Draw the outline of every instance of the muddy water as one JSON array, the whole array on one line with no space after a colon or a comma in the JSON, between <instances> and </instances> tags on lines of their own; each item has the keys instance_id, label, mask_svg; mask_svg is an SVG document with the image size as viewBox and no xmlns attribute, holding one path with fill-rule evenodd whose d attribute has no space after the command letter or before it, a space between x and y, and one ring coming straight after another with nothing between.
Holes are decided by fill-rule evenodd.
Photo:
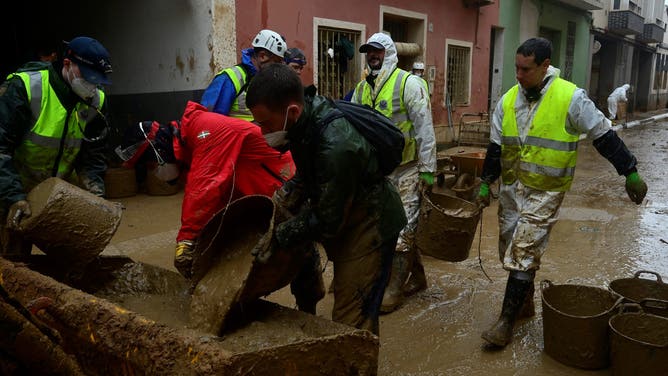
<instances>
[{"instance_id":1,"label":"muddy water","mask_svg":"<svg viewBox=\"0 0 668 376\"><path fill-rule=\"evenodd\" d=\"M482 236L476 234L469 259L458 263L449 263L424 256L429 288L406 302L397 312L381 317L381 343L378 373L385 375L609 375L611 370L585 371L563 365L543 353L543 341L540 296L538 290L535 297L537 316L519 323L513 342L504 351L487 351L479 334L497 318L500 309L507 273L500 268L498 259L496 205L496 201L483 213ZM665 174L668 157L668 123L663 122L625 130L619 133L640 162L639 169L649 186L647 198L640 206L630 203L624 188L624 179L616 174L612 166L598 154L587 140L581 142L575 181L563 204L560 221L555 225L537 280L548 279L557 284L572 283L604 287L612 280L630 277L638 270L645 269L656 271L668 281L668 245L661 240L668 241L668 179ZM106 252L125 254L138 260L172 269L175 233L178 228L182 193L172 196L157 197L140 195L119 200L126 206L122 223ZM286 288L271 295L269 299L290 307L294 307L294 300ZM329 293L318 306L318 315L330 318L333 296ZM491 282L482 273L477 260L478 249L481 254L482 262ZM330 263L325 270L325 281L331 281L332 272Z\"/></svg>"}]
</instances>

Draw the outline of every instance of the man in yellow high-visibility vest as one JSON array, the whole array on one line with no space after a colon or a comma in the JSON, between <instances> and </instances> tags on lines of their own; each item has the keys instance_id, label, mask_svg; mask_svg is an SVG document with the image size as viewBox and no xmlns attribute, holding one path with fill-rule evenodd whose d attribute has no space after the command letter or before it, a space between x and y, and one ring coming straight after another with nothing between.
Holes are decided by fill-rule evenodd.
<instances>
[{"instance_id":1,"label":"man in yellow high-visibility vest","mask_svg":"<svg viewBox=\"0 0 668 376\"><path fill-rule=\"evenodd\" d=\"M415 233L417 228L421 198L420 186L433 184L436 167L436 146L429 94L423 79L397 67L398 59L396 45L389 35L382 33L375 33L358 49L362 53L366 53L366 60L370 74L363 80L358 83L351 99L352 102L364 104L376 109L394 122L397 127L404 133L405 143L401 165L388 176L399 191L408 221L399 238L395 252L390 280L385 291L380 312L388 313L393 311L401 305L405 297L427 288L427 282L420 254L415 243Z\"/></svg>"},{"instance_id":2,"label":"man in yellow high-visibility vest","mask_svg":"<svg viewBox=\"0 0 668 376\"><path fill-rule=\"evenodd\" d=\"M499 199L499 256L505 270L509 271L501 313L497 322L481 336L492 346L506 346L511 340L516 319L535 315L533 301L535 273L539 268L551 228L555 224L560 206L572 183L575 169L579 136L585 133L600 154L610 161L618 173L626 177L626 190L632 201L640 205L648 189L636 170L636 159L611 127L610 121L597 109L584 90L559 77L559 70L550 65L552 46L545 38L531 38L518 47L516 55L516 75L518 84L505 93L496 106L492 120L490 139L482 174L482 183L477 201L483 207L489 205L489 185L501 176Z\"/></svg>"},{"instance_id":3,"label":"man in yellow high-visibility vest","mask_svg":"<svg viewBox=\"0 0 668 376\"><path fill-rule=\"evenodd\" d=\"M11 229L18 227L21 218L31 215L30 205L26 199L28 191L48 177L58 177L68 180L76 176L80 185L92 193L102 197L105 193L103 179L106 168L104 137L107 133L108 125L103 114L106 108L105 93L99 87L112 83L106 75L112 71L108 51L97 40L87 37L77 37L66 43L62 61L50 62L29 62L10 75L0 87L0 222L0 254L7 257L24 256L30 253L31 245Z\"/></svg>"}]
</instances>

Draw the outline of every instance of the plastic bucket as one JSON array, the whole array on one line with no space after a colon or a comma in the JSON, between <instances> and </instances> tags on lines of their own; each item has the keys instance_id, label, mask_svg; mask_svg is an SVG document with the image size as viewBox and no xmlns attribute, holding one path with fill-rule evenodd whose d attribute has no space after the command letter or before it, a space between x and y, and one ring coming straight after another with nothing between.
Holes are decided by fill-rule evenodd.
<instances>
[{"instance_id":1,"label":"plastic bucket","mask_svg":"<svg viewBox=\"0 0 668 376\"><path fill-rule=\"evenodd\" d=\"M471 245L474 238L481 211L475 204L456 197L425 190L422 195L422 201L416 236L416 244L422 253L442 260L454 262L462 261L468 258Z\"/></svg>"},{"instance_id":2,"label":"plastic bucket","mask_svg":"<svg viewBox=\"0 0 668 376\"><path fill-rule=\"evenodd\" d=\"M276 249L265 264L257 262L251 251L265 233L273 231L275 207L270 197L259 195L250 195L236 200L215 215L202 230L195 249L196 257L193 264L193 279L194 289L191 304L190 317L193 327L207 333L218 334L234 323L242 312L243 304L269 294L289 284L299 272L304 260L304 255L293 249Z\"/></svg>"},{"instance_id":3,"label":"plastic bucket","mask_svg":"<svg viewBox=\"0 0 668 376\"><path fill-rule=\"evenodd\" d=\"M22 220L19 225L19 230L24 237L32 242L42 251L51 257L51 260L68 269L76 271L97 257L110 242L120 223L122 215L122 209L121 204L105 200L92 194L57 177L53 177L45 180L33 188L27 195L27 200L30 204L32 209L32 215Z\"/></svg>"},{"instance_id":4,"label":"plastic bucket","mask_svg":"<svg viewBox=\"0 0 668 376\"><path fill-rule=\"evenodd\" d=\"M104 180L105 186L105 197L108 199L122 198L136 195L138 190L136 178L136 173L134 168L128 168L119 167L115 168L108 168L106 171Z\"/></svg>"},{"instance_id":5,"label":"plastic bucket","mask_svg":"<svg viewBox=\"0 0 668 376\"><path fill-rule=\"evenodd\" d=\"M635 273L634 278L625 278L612 281L609 285L610 290L624 297L627 302L634 303L639 303L646 299L654 299L668 301L668 284L663 283L662 279L658 273L651 271L646 271L642 270ZM644 308L645 312L666 317L668 317L668 310L665 310L660 307L656 307L649 302ZM640 278L641 274L650 274L655 276L655 280Z\"/></svg>"},{"instance_id":6,"label":"plastic bucket","mask_svg":"<svg viewBox=\"0 0 668 376\"><path fill-rule=\"evenodd\" d=\"M545 352L556 360L567 365L587 369L599 369L609 366L609 345L608 322L622 298L611 292L601 288L571 284L555 285L548 280L543 280L541 285L544 345Z\"/></svg>"},{"instance_id":7,"label":"plastic bucket","mask_svg":"<svg viewBox=\"0 0 668 376\"><path fill-rule=\"evenodd\" d=\"M626 312L615 315L609 321L612 371L613 375L632 375L637 376L652 375L668 375L668 318L640 312Z\"/></svg>"}]
</instances>

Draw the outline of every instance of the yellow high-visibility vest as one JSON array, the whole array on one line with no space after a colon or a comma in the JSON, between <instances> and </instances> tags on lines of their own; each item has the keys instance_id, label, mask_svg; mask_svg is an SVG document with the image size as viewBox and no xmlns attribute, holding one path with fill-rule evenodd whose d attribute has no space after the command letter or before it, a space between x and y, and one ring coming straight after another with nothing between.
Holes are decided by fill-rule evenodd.
<instances>
[{"instance_id":1,"label":"yellow high-visibility vest","mask_svg":"<svg viewBox=\"0 0 668 376\"><path fill-rule=\"evenodd\" d=\"M245 70L240 65L235 65L235 66L224 69L217 74L218 75L225 73L229 76L235 88L236 97L230 108L229 116L249 121L254 119L252 114L246 105L246 89L248 85L246 85L248 77Z\"/></svg>"},{"instance_id":2,"label":"yellow high-visibility vest","mask_svg":"<svg viewBox=\"0 0 668 376\"><path fill-rule=\"evenodd\" d=\"M502 151L501 155L502 175L503 184L513 184L518 178L525 186L547 191L568 191L572 183L577 159L577 148L579 136L568 133L565 128L569 106L574 93L577 88L574 84L560 78L556 78L545 93L533 119L525 141L521 142L516 121L515 104L519 89L517 84L506 93L503 103L504 115L502 123Z\"/></svg>"},{"instance_id":3,"label":"yellow high-visibility vest","mask_svg":"<svg viewBox=\"0 0 668 376\"><path fill-rule=\"evenodd\" d=\"M30 104L34 124L14 152L15 166L22 179L23 188L27 191L48 177L56 176L68 180L74 168L74 162L80 150L83 141L85 129L88 123L98 115L97 108L101 108L105 99L105 93L99 89L90 106L81 102L77 103L72 111L68 112L49 83L49 70L44 70L14 73L9 75L7 79L17 76L23 81Z\"/></svg>"},{"instance_id":4,"label":"yellow high-visibility vest","mask_svg":"<svg viewBox=\"0 0 668 376\"><path fill-rule=\"evenodd\" d=\"M416 142L413 130L413 124L408 117L408 112L404 103L403 95L406 81L410 74L403 70L396 68L383 85L375 100L372 100L372 87L364 80L359 83L355 90L355 102L367 105L377 110L393 121L396 126L403 132L405 140L405 146L403 152L401 165L408 163L417 159L417 153Z\"/></svg>"}]
</instances>

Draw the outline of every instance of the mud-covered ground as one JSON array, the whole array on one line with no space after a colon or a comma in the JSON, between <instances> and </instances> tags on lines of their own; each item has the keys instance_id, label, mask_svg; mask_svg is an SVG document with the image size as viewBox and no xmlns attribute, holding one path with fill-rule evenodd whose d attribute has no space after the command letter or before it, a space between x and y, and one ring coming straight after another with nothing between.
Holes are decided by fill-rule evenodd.
<instances>
[{"instance_id":1,"label":"mud-covered ground","mask_svg":"<svg viewBox=\"0 0 668 376\"><path fill-rule=\"evenodd\" d=\"M537 316L519 324L512 343L502 351L485 351L480 335L496 318L500 310L507 273L501 269L497 254L497 235L496 202L483 213L482 236L475 236L468 260L458 263L449 263L425 256L424 261L430 286L427 290L407 300L398 311L381 317L381 343L379 363L379 375L608 375L611 370L585 371L563 365L544 354L540 291L535 296ZM606 288L615 279L632 277L637 270L651 270L668 279L668 206L666 167L668 160L668 121L621 130L620 135L639 160L639 171L650 187L646 200L639 207L629 200L624 189L624 178L617 175L612 166L597 153L588 140L581 141L575 181L562 206L559 222L555 225L537 280L549 279L556 284L569 283L582 284ZM174 241L179 224L182 193L170 196L152 196L140 195L118 200L126 206L120 228L104 253L128 255L136 260L175 270L172 265ZM268 297L273 301L292 307L294 302L287 288ZM318 315L329 318L334 297L329 293L318 306ZM489 282L479 267L478 252L481 257L483 267L493 281ZM326 264L325 281L331 281L332 265Z\"/></svg>"}]
</instances>

